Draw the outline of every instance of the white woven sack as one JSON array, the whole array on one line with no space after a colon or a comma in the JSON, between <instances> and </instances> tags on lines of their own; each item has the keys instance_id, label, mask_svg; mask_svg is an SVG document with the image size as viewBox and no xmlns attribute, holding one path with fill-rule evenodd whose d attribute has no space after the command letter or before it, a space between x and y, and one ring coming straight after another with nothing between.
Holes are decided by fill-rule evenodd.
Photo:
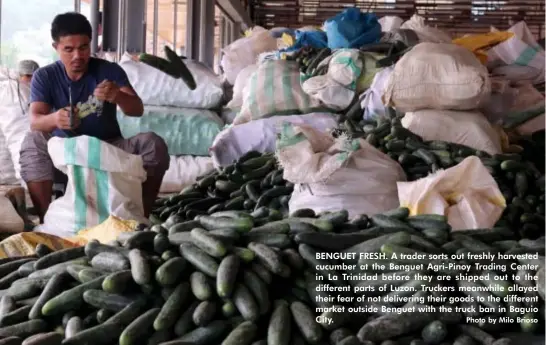
<instances>
[{"instance_id":1,"label":"white woven sack","mask_svg":"<svg viewBox=\"0 0 546 345\"><path fill-rule=\"evenodd\" d=\"M232 109L238 109L242 107L243 103L243 99L244 89L248 83L252 74L256 71L258 67L255 63L251 65L246 67L238 74L235 83L233 87L233 95L232 99L226 106L227 108Z\"/></svg>"},{"instance_id":2,"label":"white woven sack","mask_svg":"<svg viewBox=\"0 0 546 345\"><path fill-rule=\"evenodd\" d=\"M384 96L384 103L393 107L402 112L414 111L424 109L467 110L476 109L490 97L491 85L487 68L478 60L472 52L465 48L452 44L421 43L416 46L399 60L389 78Z\"/></svg>"},{"instance_id":3,"label":"white woven sack","mask_svg":"<svg viewBox=\"0 0 546 345\"><path fill-rule=\"evenodd\" d=\"M295 61L279 60L267 60L260 64L255 73L253 73L244 89L243 104L241 111L232 123L236 125L263 118L282 115L303 114L320 111L324 109L320 102L310 96L302 89L301 82L301 77L298 65Z\"/></svg>"},{"instance_id":4,"label":"white woven sack","mask_svg":"<svg viewBox=\"0 0 546 345\"><path fill-rule=\"evenodd\" d=\"M215 108L220 104L223 98L223 91L221 79L210 69L198 62L186 60L185 63L192 74L195 80L197 86L195 90L190 90L182 79L176 79L150 66L135 60L127 52L122 58L119 64L127 74L130 81L136 92L140 97L145 105L166 106L188 108L210 109Z\"/></svg>"},{"instance_id":5,"label":"white woven sack","mask_svg":"<svg viewBox=\"0 0 546 345\"><path fill-rule=\"evenodd\" d=\"M402 125L426 140L440 140L464 145L479 150L487 152L492 155L502 153L501 139L499 135L484 115L478 112L466 112L427 110L406 113L402 121Z\"/></svg>"},{"instance_id":6,"label":"white woven sack","mask_svg":"<svg viewBox=\"0 0 546 345\"><path fill-rule=\"evenodd\" d=\"M18 183L18 179L17 179L14 167L6 141L6 140L2 132L0 130L0 184L5 185L14 184Z\"/></svg>"},{"instance_id":7,"label":"white woven sack","mask_svg":"<svg viewBox=\"0 0 546 345\"><path fill-rule=\"evenodd\" d=\"M222 50L223 54L221 61L221 66L227 80L233 86L239 73L248 66L256 63L259 55L262 53L277 50L277 39L272 36L269 31L262 28L258 27L254 28L250 37L245 37L237 40Z\"/></svg>"},{"instance_id":8,"label":"white woven sack","mask_svg":"<svg viewBox=\"0 0 546 345\"><path fill-rule=\"evenodd\" d=\"M402 29L410 29L416 32L420 42L445 43L449 43L453 40L447 33L443 31L425 24L425 18L421 16L414 14L409 20L403 23L400 27Z\"/></svg>"},{"instance_id":9,"label":"white woven sack","mask_svg":"<svg viewBox=\"0 0 546 345\"><path fill-rule=\"evenodd\" d=\"M390 32L394 30L399 29L403 22L403 19L397 16L384 16L378 20L381 26L382 32Z\"/></svg>"},{"instance_id":10,"label":"white woven sack","mask_svg":"<svg viewBox=\"0 0 546 345\"><path fill-rule=\"evenodd\" d=\"M211 157L202 157L185 155L183 156L171 156L169 168L164 175L160 189L160 193L179 193L183 188L196 182L196 178L213 170L214 168Z\"/></svg>"}]
</instances>

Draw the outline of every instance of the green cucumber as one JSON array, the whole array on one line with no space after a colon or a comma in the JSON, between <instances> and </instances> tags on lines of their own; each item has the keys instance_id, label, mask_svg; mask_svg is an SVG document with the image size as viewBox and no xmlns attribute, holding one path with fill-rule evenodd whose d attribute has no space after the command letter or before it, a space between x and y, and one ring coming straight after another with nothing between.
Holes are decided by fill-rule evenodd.
<instances>
[{"instance_id":1,"label":"green cucumber","mask_svg":"<svg viewBox=\"0 0 546 345\"><path fill-rule=\"evenodd\" d=\"M123 329L120 325L106 322L102 324L91 327L83 330L70 338L64 340L62 344L65 345L95 344L106 344L117 340L123 330Z\"/></svg>"},{"instance_id":2,"label":"green cucumber","mask_svg":"<svg viewBox=\"0 0 546 345\"><path fill-rule=\"evenodd\" d=\"M158 233L154 238L154 249L155 253L160 254L168 250L171 246L169 239L167 235L163 233Z\"/></svg>"},{"instance_id":3,"label":"green cucumber","mask_svg":"<svg viewBox=\"0 0 546 345\"><path fill-rule=\"evenodd\" d=\"M239 269L240 264L240 260L238 256L234 255L229 255L222 260L218 268L216 279L216 290L219 297L224 298L230 297L234 289Z\"/></svg>"},{"instance_id":4,"label":"green cucumber","mask_svg":"<svg viewBox=\"0 0 546 345\"><path fill-rule=\"evenodd\" d=\"M42 333L36 334L25 339L22 344L25 345L57 345L61 343L63 339L63 335L59 333L55 332L50 332L46 333Z\"/></svg>"},{"instance_id":5,"label":"green cucumber","mask_svg":"<svg viewBox=\"0 0 546 345\"><path fill-rule=\"evenodd\" d=\"M186 232L190 231L195 228L200 227L200 225L199 221L195 220L190 220L192 221L188 221L172 225L168 230L168 234L171 235L175 233Z\"/></svg>"},{"instance_id":6,"label":"green cucumber","mask_svg":"<svg viewBox=\"0 0 546 345\"><path fill-rule=\"evenodd\" d=\"M179 337L184 335L188 333L194 327L193 320L193 314L195 310L199 304L199 302L193 302L182 314L177 321L174 326L174 333Z\"/></svg>"},{"instance_id":7,"label":"green cucumber","mask_svg":"<svg viewBox=\"0 0 546 345\"><path fill-rule=\"evenodd\" d=\"M48 282L44 288L38 299L34 304L29 312L28 317L30 319L38 319L42 317L42 308L49 300L58 295L63 291L63 285L66 279L64 275L61 274L51 277Z\"/></svg>"},{"instance_id":8,"label":"green cucumber","mask_svg":"<svg viewBox=\"0 0 546 345\"><path fill-rule=\"evenodd\" d=\"M323 330L317 322L313 311L307 306L301 302L298 301L291 303L290 308L293 319L297 327L300 331L302 335L308 343L312 344L316 344L322 340L323 334Z\"/></svg>"},{"instance_id":9,"label":"green cucumber","mask_svg":"<svg viewBox=\"0 0 546 345\"><path fill-rule=\"evenodd\" d=\"M131 345L138 344L143 336L146 336L148 332L152 327L155 320L160 311L159 307L149 310L140 316L128 325L121 334L119 338L119 345Z\"/></svg>"},{"instance_id":10,"label":"green cucumber","mask_svg":"<svg viewBox=\"0 0 546 345\"><path fill-rule=\"evenodd\" d=\"M76 310L84 303L83 296L84 292L91 289L100 289L105 277L100 277L87 283L84 283L73 288L65 291L47 301L42 308L42 315L49 316L61 314L72 310Z\"/></svg>"},{"instance_id":11,"label":"green cucumber","mask_svg":"<svg viewBox=\"0 0 546 345\"><path fill-rule=\"evenodd\" d=\"M289 345L292 329L291 324L292 326L290 310L288 304L283 301L277 304L271 316L268 327L267 332L267 344L274 345Z\"/></svg>"},{"instance_id":12,"label":"green cucumber","mask_svg":"<svg viewBox=\"0 0 546 345\"><path fill-rule=\"evenodd\" d=\"M253 220L250 218L239 218L237 219L225 217L200 216L198 219L201 225L207 230L224 229L228 228L237 230L241 232L246 232L251 230L253 226Z\"/></svg>"},{"instance_id":13,"label":"green cucumber","mask_svg":"<svg viewBox=\"0 0 546 345\"><path fill-rule=\"evenodd\" d=\"M233 295L233 301L238 310L245 320L251 321L255 321L259 318L260 314L259 307L255 299L250 292L247 287L242 284L237 284L234 290Z\"/></svg>"},{"instance_id":14,"label":"green cucumber","mask_svg":"<svg viewBox=\"0 0 546 345\"><path fill-rule=\"evenodd\" d=\"M250 270L243 270L243 280L244 284L249 290L255 299L258 305L260 312L260 314L264 315L268 312L270 307L269 292L267 285L259 276Z\"/></svg>"},{"instance_id":15,"label":"green cucumber","mask_svg":"<svg viewBox=\"0 0 546 345\"><path fill-rule=\"evenodd\" d=\"M42 319L38 319L34 320L27 321L13 325L0 328L0 338L15 336L19 337L23 339L36 334L48 331L48 326L46 322Z\"/></svg>"},{"instance_id":16,"label":"green cucumber","mask_svg":"<svg viewBox=\"0 0 546 345\"><path fill-rule=\"evenodd\" d=\"M152 280L152 276L150 264L147 259L143 251L139 249L132 249L129 253L128 257L130 262L132 277L135 282L140 285L144 285L149 284Z\"/></svg>"},{"instance_id":17,"label":"green cucumber","mask_svg":"<svg viewBox=\"0 0 546 345\"><path fill-rule=\"evenodd\" d=\"M88 304L96 308L101 309L105 309L111 311L118 312L122 310L134 301L132 299L119 295L114 294L106 292L102 290L93 289L89 289L83 293L83 300Z\"/></svg>"},{"instance_id":18,"label":"green cucumber","mask_svg":"<svg viewBox=\"0 0 546 345\"><path fill-rule=\"evenodd\" d=\"M8 296L3 296L0 300L0 318L16 309L16 302L12 297Z\"/></svg>"},{"instance_id":19,"label":"green cucumber","mask_svg":"<svg viewBox=\"0 0 546 345\"><path fill-rule=\"evenodd\" d=\"M186 260L182 257L176 257L171 259L170 259L164 263L156 270L155 275L155 280L162 286L170 286L174 285L178 282L182 275L185 269L186 265Z\"/></svg>"},{"instance_id":20,"label":"green cucumber","mask_svg":"<svg viewBox=\"0 0 546 345\"><path fill-rule=\"evenodd\" d=\"M377 214L371 217L371 219L372 223L377 226L387 228L397 228L404 229L413 230L412 228L408 226L405 222L393 217L386 216L381 214Z\"/></svg>"},{"instance_id":21,"label":"green cucumber","mask_svg":"<svg viewBox=\"0 0 546 345\"><path fill-rule=\"evenodd\" d=\"M190 286L188 282L183 282L176 287L162 307L153 324L153 326L156 331L160 331L169 328L175 324L183 309L184 305L187 300L189 296L190 290Z\"/></svg>"},{"instance_id":22,"label":"green cucumber","mask_svg":"<svg viewBox=\"0 0 546 345\"><path fill-rule=\"evenodd\" d=\"M213 291L209 280L206 275L201 272L197 271L190 274L190 282L191 290L193 294L198 300L203 301L211 299L213 295Z\"/></svg>"},{"instance_id":23,"label":"green cucumber","mask_svg":"<svg viewBox=\"0 0 546 345\"><path fill-rule=\"evenodd\" d=\"M94 241L91 241L86 244L84 248L85 254L88 258L89 260L93 259L93 257L102 252L122 253L122 254L126 252L125 250L120 248L114 247Z\"/></svg>"},{"instance_id":24,"label":"green cucumber","mask_svg":"<svg viewBox=\"0 0 546 345\"><path fill-rule=\"evenodd\" d=\"M90 263L93 268L110 272L120 271L130 269L130 263L128 259L124 255L120 253L108 252L101 252L94 256Z\"/></svg>"},{"instance_id":25,"label":"green cucumber","mask_svg":"<svg viewBox=\"0 0 546 345\"><path fill-rule=\"evenodd\" d=\"M78 272L78 281L82 283L88 282L104 275L106 274L103 271L90 268L86 268L81 270Z\"/></svg>"},{"instance_id":26,"label":"green cucumber","mask_svg":"<svg viewBox=\"0 0 546 345\"><path fill-rule=\"evenodd\" d=\"M290 217L283 220L291 226L291 230L293 225L294 224L305 223L311 225L321 231L327 232L331 232L335 229L334 228L333 224L329 221L324 219L306 218L300 217L293 218Z\"/></svg>"},{"instance_id":27,"label":"green cucumber","mask_svg":"<svg viewBox=\"0 0 546 345\"><path fill-rule=\"evenodd\" d=\"M263 265L257 262L252 262L251 267L252 271L258 275L262 280L268 284L271 284L273 278L271 272Z\"/></svg>"},{"instance_id":28,"label":"green cucumber","mask_svg":"<svg viewBox=\"0 0 546 345\"><path fill-rule=\"evenodd\" d=\"M191 235L192 243L205 252L210 255L214 257L220 258L225 256L227 252L227 245L217 238L210 235L208 231L198 228L194 228L196 229L191 230Z\"/></svg>"},{"instance_id":29,"label":"green cucumber","mask_svg":"<svg viewBox=\"0 0 546 345\"><path fill-rule=\"evenodd\" d=\"M203 345L210 344L218 344L224 337L230 328L228 321L220 320L215 320L206 326L197 328L188 333L181 336L178 341L182 342L183 341L189 344Z\"/></svg>"},{"instance_id":30,"label":"green cucumber","mask_svg":"<svg viewBox=\"0 0 546 345\"><path fill-rule=\"evenodd\" d=\"M218 264L213 258L196 246L190 243L186 243L181 245L180 246L180 251L183 257L195 267L210 277L215 278L217 274L218 270Z\"/></svg>"},{"instance_id":31,"label":"green cucumber","mask_svg":"<svg viewBox=\"0 0 546 345\"><path fill-rule=\"evenodd\" d=\"M258 327L253 323L249 321L245 321L240 324L229 333L221 344L222 345L251 345L252 341L258 333Z\"/></svg>"},{"instance_id":32,"label":"green cucumber","mask_svg":"<svg viewBox=\"0 0 546 345\"><path fill-rule=\"evenodd\" d=\"M32 306L23 306L19 308L14 310L7 314L2 316L0 319L0 327L4 327L12 325L23 322L28 320L28 316Z\"/></svg>"},{"instance_id":33,"label":"green cucumber","mask_svg":"<svg viewBox=\"0 0 546 345\"><path fill-rule=\"evenodd\" d=\"M132 273L130 270L121 271L115 272L105 277L102 284L102 289L107 292L112 293L123 293L133 280Z\"/></svg>"},{"instance_id":34,"label":"green cucumber","mask_svg":"<svg viewBox=\"0 0 546 345\"><path fill-rule=\"evenodd\" d=\"M81 318L77 316L72 316L68 321L65 328L65 339L68 339L72 337L83 330L83 322Z\"/></svg>"},{"instance_id":35,"label":"green cucumber","mask_svg":"<svg viewBox=\"0 0 546 345\"><path fill-rule=\"evenodd\" d=\"M77 247L75 248L71 248L59 250L42 257L35 262L34 267L35 270L41 270L63 262L74 260L85 256L85 247Z\"/></svg>"},{"instance_id":36,"label":"green cucumber","mask_svg":"<svg viewBox=\"0 0 546 345\"><path fill-rule=\"evenodd\" d=\"M421 333L421 336L425 343L430 344L440 344L444 340L445 340L448 334L448 330L446 325L442 321L436 320L430 323L424 327Z\"/></svg>"},{"instance_id":37,"label":"green cucumber","mask_svg":"<svg viewBox=\"0 0 546 345\"><path fill-rule=\"evenodd\" d=\"M201 301L195 310L192 316L193 323L197 326L205 326L213 320L216 315L217 310L217 306L216 302L212 301Z\"/></svg>"},{"instance_id":38,"label":"green cucumber","mask_svg":"<svg viewBox=\"0 0 546 345\"><path fill-rule=\"evenodd\" d=\"M255 258L255 253L249 249L247 248L238 247L234 247L233 249L232 247L232 253L233 253L239 257L242 261L247 262L252 262Z\"/></svg>"},{"instance_id":39,"label":"green cucumber","mask_svg":"<svg viewBox=\"0 0 546 345\"><path fill-rule=\"evenodd\" d=\"M256 255L258 260L272 272L281 275L284 269L284 265L282 261L280 256L272 249L266 245L258 243L249 243L248 248L252 250Z\"/></svg>"}]
</instances>

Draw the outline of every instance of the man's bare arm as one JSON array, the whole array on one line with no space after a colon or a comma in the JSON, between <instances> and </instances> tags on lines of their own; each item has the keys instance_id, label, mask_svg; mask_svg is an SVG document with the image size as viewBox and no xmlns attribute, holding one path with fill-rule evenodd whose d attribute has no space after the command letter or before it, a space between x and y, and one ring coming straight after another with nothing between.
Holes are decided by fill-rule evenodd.
<instances>
[{"instance_id":1,"label":"man's bare arm","mask_svg":"<svg viewBox=\"0 0 546 345\"><path fill-rule=\"evenodd\" d=\"M35 131L39 131L49 133L56 129L56 120L53 113L51 113L51 107L47 103L39 102L34 102L30 104L31 129Z\"/></svg>"},{"instance_id":2,"label":"man's bare arm","mask_svg":"<svg viewBox=\"0 0 546 345\"><path fill-rule=\"evenodd\" d=\"M138 117L142 116L144 110L142 101L140 98L131 87L125 86L126 87L121 87L116 97L115 103L120 107L124 114L128 116L134 117Z\"/></svg>"}]
</instances>

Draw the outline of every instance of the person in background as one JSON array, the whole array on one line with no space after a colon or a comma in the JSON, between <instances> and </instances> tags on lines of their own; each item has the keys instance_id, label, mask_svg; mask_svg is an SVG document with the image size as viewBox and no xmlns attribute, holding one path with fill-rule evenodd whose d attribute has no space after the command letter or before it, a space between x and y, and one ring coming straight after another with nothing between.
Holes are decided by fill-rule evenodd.
<instances>
[{"instance_id":1,"label":"person in background","mask_svg":"<svg viewBox=\"0 0 546 345\"><path fill-rule=\"evenodd\" d=\"M52 199L54 174L54 167L47 149L47 142L52 136L63 137L71 137L81 135L93 136L132 154L141 155L148 179L142 185L142 194L145 216L149 215L159 190L164 175L169 166L170 160L167 147L163 139L154 133L142 133L127 139L122 138L116 115L116 107L120 108L126 116L139 117L143 115L143 103L132 87L125 72L119 65L97 58L91 57L90 46L92 31L89 21L81 14L72 12L56 15L50 28L54 46L61 60L36 70L31 82L30 111L31 130L23 140L20 159L21 175L26 184L41 224ZM74 121L70 121L69 107L73 105ZM69 104L69 88L71 93L73 104Z\"/></svg>"},{"instance_id":2,"label":"person in background","mask_svg":"<svg viewBox=\"0 0 546 345\"><path fill-rule=\"evenodd\" d=\"M30 84L31 82L32 77L35 72L35 71L39 69L39 66L35 61L31 60L23 60L19 62L18 66L17 71L19 75L19 81L26 84Z\"/></svg>"}]
</instances>

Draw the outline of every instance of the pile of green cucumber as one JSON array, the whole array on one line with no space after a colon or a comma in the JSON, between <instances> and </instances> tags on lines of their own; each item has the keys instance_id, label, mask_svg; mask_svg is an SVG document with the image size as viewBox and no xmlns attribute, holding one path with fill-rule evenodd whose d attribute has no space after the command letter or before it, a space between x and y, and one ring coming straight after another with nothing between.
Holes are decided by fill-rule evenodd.
<instances>
[{"instance_id":1,"label":"pile of green cucumber","mask_svg":"<svg viewBox=\"0 0 546 345\"><path fill-rule=\"evenodd\" d=\"M391 109L390 116L374 120L355 122L350 115L344 116L339 127L332 132L336 136L347 134L354 138L365 138L367 142L384 152L394 160L398 161L406 173L408 181L413 181L424 177L441 169L446 169L454 166L470 156L477 156L493 176L506 199L507 207L498 225L505 226L518 230L521 237L535 239L544 235L545 219L545 176L531 161L525 160L522 153L514 153L493 155L462 145L441 141L425 141L420 137L402 126L400 117Z\"/></svg>"},{"instance_id":2,"label":"pile of green cucumber","mask_svg":"<svg viewBox=\"0 0 546 345\"><path fill-rule=\"evenodd\" d=\"M434 215L409 216L409 209L401 208L373 216L362 215L350 220L346 211L316 214L310 209L299 210L285 217L265 205L251 211L219 211L182 221L176 212L161 223L122 234L114 241L105 245L92 240L86 246L51 252L46 246L38 245L35 256L0 260L0 345L82 345L86 344L153 345L297 345L301 344L342 345L413 345L426 344L449 345L508 345L512 343L500 333L511 330L530 333L543 333L544 315L544 238L518 241L512 231L504 228L452 231L443 216ZM494 254L539 254L536 259L520 258L493 261L513 265L537 265L533 268L510 266L508 277L494 278L503 274L494 269L478 269L468 257L479 252ZM487 311L467 313L440 311L439 306L477 306L476 302L465 301L428 302L427 295L436 296L485 298ZM436 311L405 313L383 312L381 307L400 307L400 299L412 296L425 297L422 307L428 304L436 306ZM466 286L470 284L499 287L492 292L426 292L421 286L444 288ZM521 319L498 327L487 322L467 323L467 317L480 318L511 316ZM509 295L533 298L523 303L491 302L488 297ZM374 257L358 257L359 253L384 253L388 257L378 262L386 267L379 272L374 271ZM392 253L436 255L422 259L392 259ZM378 274L377 279L357 280L344 279L343 274ZM445 279L461 274L468 277L489 277L473 283ZM352 290L333 293L324 292L324 286L366 289L365 293ZM324 258L316 253L358 254L336 260ZM473 265L467 273L447 268L448 263ZM379 302L357 301L364 294L390 298ZM519 313L503 313L501 308L511 305L523 308ZM376 311L349 312L349 307L379 307ZM434 277L428 282L415 279L417 273ZM439 257L453 253L462 255L459 259ZM522 287L535 287L539 292L534 291L521 292ZM424 264L421 268L407 269L402 266ZM339 295L344 299L328 300L329 295ZM378 286L389 286L386 292L379 292ZM410 285L419 289L408 292ZM330 308L319 313L316 308ZM410 277L404 281L393 277ZM526 322L538 318L538 323ZM521 278L513 282L513 275Z\"/></svg>"},{"instance_id":3,"label":"pile of green cucumber","mask_svg":"<svg viewBox=\"0 0 546 345\"><path fill-rule=\"evenodd\" d=\"M219 211L232 210L252 210L265 206L277 210L286 216L288 212L288 204L293 188L293 184L283 180L283 169L277 165L276 159L272 153L264 154L254 151L250 151L233 164L220 170L215 170L206 175L199 177L196 183L183 190L180 194L157 200L151 218L152 222L159 223L176 214L179 220L191 220L198 215L205 215Z\"/></svg>"}]
</instances>

